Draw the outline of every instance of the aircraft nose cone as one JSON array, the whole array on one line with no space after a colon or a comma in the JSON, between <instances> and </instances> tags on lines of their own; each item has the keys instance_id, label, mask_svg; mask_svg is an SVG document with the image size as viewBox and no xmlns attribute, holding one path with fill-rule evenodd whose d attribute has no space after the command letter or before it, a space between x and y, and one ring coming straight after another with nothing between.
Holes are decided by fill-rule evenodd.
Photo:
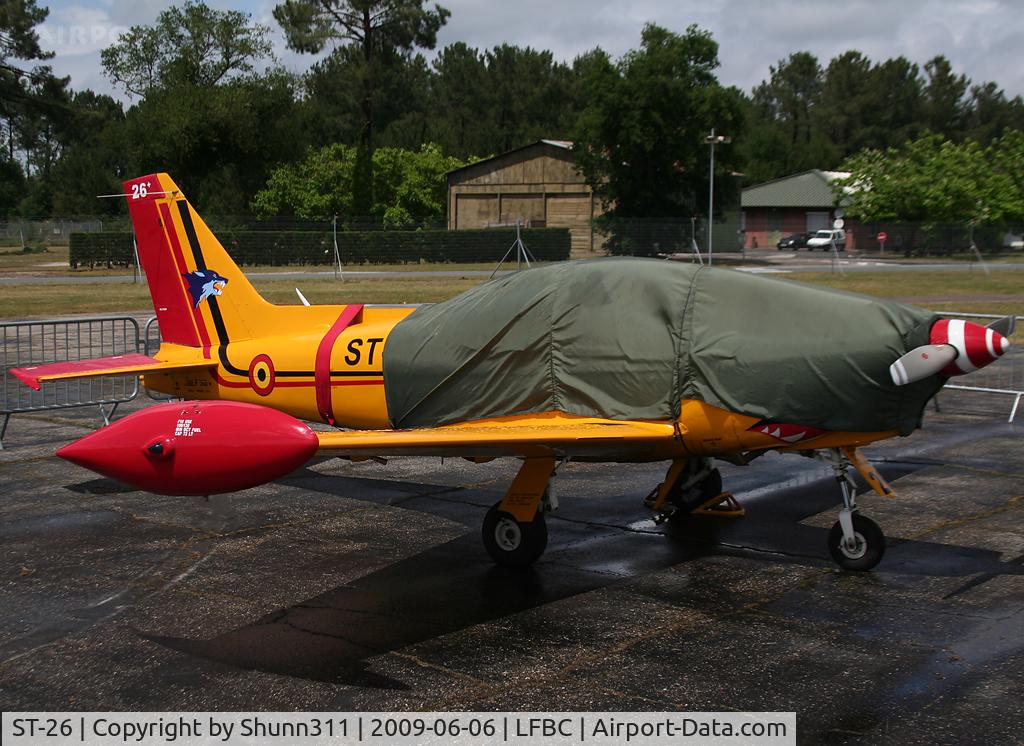
<instances>
[{"instance_id":1,"label":"aircraft nose cone","mask_svg":"<svg viewBox=\"0 0 1024 746\"><path fill-rule=\"evenodd\" d=\"M970 373L994 362L1008 351L1010 344L1008 339L996 330L968 321L956 319L944 319L937 322L931 329L930 340L931 344L945 344L954 347L958 356L941 373L948 377Z\"/></svg>"}]
</instances>

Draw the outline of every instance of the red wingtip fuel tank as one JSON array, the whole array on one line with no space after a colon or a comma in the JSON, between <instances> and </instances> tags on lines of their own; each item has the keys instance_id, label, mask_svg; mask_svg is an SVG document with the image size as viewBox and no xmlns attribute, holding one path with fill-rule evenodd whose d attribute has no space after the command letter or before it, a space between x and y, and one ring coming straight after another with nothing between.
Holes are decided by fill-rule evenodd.
<instances>
[{"instance_id":1,"label":"red wingtip fuel tank","mask_svg":"<svg viewBox=\"0 0 1024 746\"><path fill-rule=\"evenodd\" d=\"M263 406L227 401L166 403L141 410L60 449L56 455L101 474L150 492L169 495L206 495L237 491L272 481L303 465L314 455L318 447L318 437L305 424L287 414Z\"/></svg>"}]
</instances>

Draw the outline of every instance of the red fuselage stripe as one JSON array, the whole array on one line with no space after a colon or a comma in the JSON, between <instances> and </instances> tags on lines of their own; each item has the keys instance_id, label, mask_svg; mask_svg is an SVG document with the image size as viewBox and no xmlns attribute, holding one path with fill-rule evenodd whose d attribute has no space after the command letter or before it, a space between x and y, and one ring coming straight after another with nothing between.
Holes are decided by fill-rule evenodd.
<instances>
[{"instance_id":1,"label":"red fuselage stripe","mask_svg":"<svg viewBox=\"0 0 1024 746\"><path fill-rule=\"evenodd\" d=\"M382 378L373 380L357 381L330 381L330 387L353 386L377 386L385 384ZM314 380L308 381L276 381L273 388L292 388L311 388L318 385ZM247 381L230 381L226 379L218 372L215 375L216 381L222 386L229 388L251 388L251 384Z\"/></svg>"},{"instance_id":2,"label":"red fuselage stripe","mask_svg":"<svg viewBox=\"0 0 1024 746\"><path fill-rule=\"evenodd\" d=\"M178 271L177 279L184 289L184 280L182 275L187 274L187 268L168 205L164 202L160 207L161 214ZM202 344L204 358L211 359L211 345L208 333L200 310L192 304L190 294L185 292L187 306L190 310Z\"/></svg>"},{"instance_id":3,"label":"red fuselage stripe","mask_svg":"<svg viewBox=\"0 0 1024 746\"><path fill-rule=\"evenodd\" d=\"M331 357L334 346L339 336L361 313L363 309L363 304L353 304L345 307L334 324L320 342L316 355L314 376L316 391L317 409L323 419L330 424L334 423L333 409L331 393L332 384L331 379Z\"/></svg>"}]
</instances>

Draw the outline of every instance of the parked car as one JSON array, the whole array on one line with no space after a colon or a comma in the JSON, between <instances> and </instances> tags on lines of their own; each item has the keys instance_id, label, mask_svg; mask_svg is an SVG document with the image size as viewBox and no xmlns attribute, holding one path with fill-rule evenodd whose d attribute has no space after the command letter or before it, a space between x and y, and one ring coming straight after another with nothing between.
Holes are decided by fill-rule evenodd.
<instances>
[{"instance_id":1,"label":"parked car","mask_svg":"<svg viewBox=\"0 0 1024 746\"><path fill-rule=\"evenodd\" d=\"M845 249L846 238L844 230L818 230L807 242L807 247L811 251L819 247L825 251L830 250L834 241L837 249L841 251Z\"/></svg>"},{"instance_id":2,"label":"parked car","mask_svg":"<svg viewBox=\"0 0 1024 746\"><path fill-rule=\"evenodd\" d=\"M777 249L797 249L806 247L808 239L814 234L808 233L795 233L780 240L777 244Z\"/></svg>"}]
</instances>

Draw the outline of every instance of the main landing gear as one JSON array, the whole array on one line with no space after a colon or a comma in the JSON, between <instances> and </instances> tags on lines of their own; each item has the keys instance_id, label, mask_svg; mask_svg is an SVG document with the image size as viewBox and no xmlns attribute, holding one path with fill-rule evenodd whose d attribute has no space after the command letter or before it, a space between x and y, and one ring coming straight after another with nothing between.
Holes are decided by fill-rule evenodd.
<instances>
[{"instance_id":1,"label":"main landing gear","mask_svg":"<svg viewBox=\"0 0 1024 746\"><path fill-rule=\"evenodd\" d=\"M526 458L506 496L489 510L485 516L482 528L482 538L485 549L497 564L515 567L525 567L536 561L546 549L548 536L544 514L558 508L551 481L556 466L554 457Z\"/></svg>"}]
</instances>

